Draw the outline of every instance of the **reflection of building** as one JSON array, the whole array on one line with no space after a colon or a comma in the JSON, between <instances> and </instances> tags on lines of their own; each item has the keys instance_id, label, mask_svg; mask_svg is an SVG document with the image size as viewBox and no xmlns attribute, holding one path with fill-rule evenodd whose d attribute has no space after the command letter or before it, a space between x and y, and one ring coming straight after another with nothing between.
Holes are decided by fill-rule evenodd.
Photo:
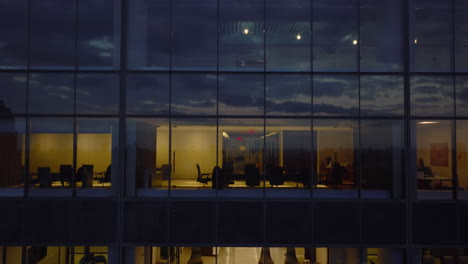
<instances>
[{"instance_id":1,"label":"reflection of building","mask_svg":"<svg viewBox=\"0 0 468 264\"><path fill-rule=\"evenodd\" d=\"M468 144L468 6L464 0L150 0L16 0L0 0L0 219L0 263L25 263L70 263L105 260L110 263L259 263L295 263L307 260L318 263L466 263L468 179L466 152Z\"/></svg>"}]
</instances>

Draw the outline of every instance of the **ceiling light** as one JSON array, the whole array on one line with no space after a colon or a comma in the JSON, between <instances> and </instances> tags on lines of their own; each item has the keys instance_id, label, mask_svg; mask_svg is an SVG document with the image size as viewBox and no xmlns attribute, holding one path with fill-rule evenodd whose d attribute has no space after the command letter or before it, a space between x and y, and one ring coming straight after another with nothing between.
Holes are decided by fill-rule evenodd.
<instances>
[{"instance_id":1,"label":"ceiling light","mask_svg":"<svg viewBox=\"0 0 468 264\"><path fill-rule=\"evenodd\" d=\"M438 124L441 122L435 121L422 121L418 122L418 124Z\"/></svg>"}]
</instances>

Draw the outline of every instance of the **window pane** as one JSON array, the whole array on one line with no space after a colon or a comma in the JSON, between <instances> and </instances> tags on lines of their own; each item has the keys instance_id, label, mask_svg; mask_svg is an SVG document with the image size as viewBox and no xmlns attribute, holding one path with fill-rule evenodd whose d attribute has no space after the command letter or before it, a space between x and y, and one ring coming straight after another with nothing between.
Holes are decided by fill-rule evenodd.
<instances>
[{"instance_id":1,"label":"window pane","mask_svg":"<svg viewBox=\"0 0 468 264\"><path fill-rule=\"evenodd\" d=\"M29 108L29 113L36 114L73 114L74 108L74 74L50 73L36 73L34 74L30 74L29 83L29 96L28 100Z\"/></svg>"},{"instance_id":2,"label":"window pane","mask_svg":"<svg viewBox=\"0 0 468 264\"><path fill-rule=\"evenodd\" d=\"M362 75L360 82L360 94L361 98L360 105L360 114L363 116L402 116L404 113L404 101L403 76L366 76Z\"/></svg>"},{"instance_id":3,"label":"window pane","mask_svg":"<svg viewBox=\"0 0 468 264\"><path fill-rule=\"evenodd\" d=\"M402 24L403 19L402 14L402 1L398 0L383 0L379 1L367 0L360 0L360 55L361 59L360 63L361 71L403 71L402 59L403 55Z\"/></svg>"},{"instance_id":4,"label":"window pane","mask_svg":"<svg viewBox=\"0 0 468 264\"><path fill-rule=\"evenodd\" d=\"M456 97L455 99L456 103L456 116L459 117L467 117L468 115L468 77L464 76L456 76L456 85L455 83Z\"/></svg>"},{"instance_id":5,"label":"window pane","mask_svg":"<svg viewBox=\"0 0 468 264\"><path fill-rule=\"evenodd\" d=\"M30 149L29 166L31 193L45 195L49 193L38 191L33 187L46 188L54 188L65 187L69 188L72 186L73 164L73 118L31 118L30 123ZM65 194L71 195L71 191Z\"/></svg>"},{"instance_id":6,"label":"window pane","mask_svg":"<svg viewBox=\"0 0 468 264\"><path fill-rule=\"evenodd\" d=\"M1 118L0 121L0 188L15 188L22 187L26 176L25 161L25 136L26 124L24 118Z\"/></svg>"},{"instance_id":7,"label":"window pane","mask_svg":"<svg viewBox=\"0 0 468 264\"><path fill-rule=\"evenodd\" d=\"M333 120L315 119L313 124L314 132L313 138L314 154L317 166L316 167L315 186L317 195L328 193L319 191L329 191L326 189L355 189L355 159L358 146L358 122L353 120ZM347 194L355 197L356 193L351 192Z\"/></svg>"},{"instance_id":8,"label":"window pane","mask_svg":"<svg viewBox=\"0 0 468 264\"><path fill-rule=\"evenodd\" d=\"M266 40L266 54L267 70L278 71L309 71L311 62L310 58L311 30L310 20L311 14L310 5L310 1L304 0L299 0L292 2L280 0L271 0L266 2L266 21L267 25Z\"/></svg>"},{"instance_id":9,"label":"window pane","mask_svg":"<svg viewBox=\"0 0 468 264\"><path fill-rule=\"evenodd\" d=\"M120 0L104 0L100 1L88 0L78 0L78 66L82 69L114 69L119 68L120 58Z\"/></svg>"},{"instance_id":10,"label":"window pane","mask_svg":"<svg viewBox=\"0 0 468 264\"><path fill-rule=\"evenodd\" d=\"M127 106L126 109L128 114L159 114L164 115L169 113L169 74L127 74L126 99Z\"/></svg>"},{"instance_id":11,"label":"window pane","mask_svg":"<svg viewBox=\"0 0 468 264\"><path fill-rule=\"evenodd\" d=\"M26 94L27 78L26 74L22 73L0 73L0 115L23 114L26 112Z\"/></svg>"},{"instance_id":12,"label":"window pane","mask_svg":"<svg viewBox=\"0 0 468 264\"><path fill-rule=\"evenodd\" d=\"M453 77L445 76L414 76L410 78L411 116L446 116L450 117L454 115L454 90Z\"/></svg>"},{"instance_id":13,"label":"window pane","mask_svg":"<svg viewBox=\"0 0 468 264\"><path fill-rule=\"evenodd\" d=\"M418 194L418 199L452 199L452 125L452 121L442 120L417 120L412 122L415 130L417 169L416 174Z\"/></svg>"},{"instance_id":14,"label":"window pane","mask_svg":"<svg viewBox=\"0 0 468 264\"><path fill-rule=\"evenodd\" d=\"M456 144L457 161L458 189L458 199L468 199L468 172L467 163L468 141L468 120L456 120L456 132L457 146Z\"/></svg>"},{"instance_id":15,"label":"window pane","mask_svg":"<svg viewBox=\"0 0 468 264\"><path fill-rule=\"evenodd\" d=\"M357 116L358 114L359 101L358 94L358 76L350 76L342 75L338 76L326 75L315 75L313 81L313 112L315 116Z\"/></svg>"},{"instance_id":16,"label":"window pane","mask_svg":"<svg viewBox=\"0 0 468 264\"><path fill-rule=\"evenodd\" d=\"M178 70L216 70L217 62L217 0L206 0L202 1L184 0L174 0L172 7L173 12L172 19L172 44L173 48L172 65L173 69Z\"/></svg>"},{"instance_id":17,"label":"window pane","mask_svg":"<svg viewBox=\"0 0 468 264\"><path fill-rule=\"evenodd\" d=\"M0 0L0 32L3 32L0 35L0 69L16 69L20 68L25 69L27 62L28 29L28 0L17 0L13 1L9 0Z\"/></svg>"},{"instance_id":18,"label":"window pane","mask_svg":"<svg viewBox=\"0 0 468 264\"><path fill-rule=\"evenodd\" d=\"M265 183L264 180L264 161L263 157L264 153L263 149L265 136L264 131L264 123L263 119L241 119L237 118L233 119L225 118L218 121L219 127L218 132L219 141L218 166L222 167L223 182L230 187L263 187ZM262 192L255 191L251 192L234 188L226 188L223 195L238 196L252 195L257 196L263 196Z\"/></svg>"},{"instance_id":19,"label":"window pane","mask_svg":"<svg viewBox=\"0 0 468 264\"><path fill-rule=\"evenodd\" d=\"M81 118L77 120L77 151L76 164L77 168L76 175L76 186L81 189L92 188L109 188L111 184L119 179L118 174L119 170L118 155L119 134L118 119L88 118ZM86 195L85 191L78 194Z\"/></svg>"},{"instance_id":20,"label":"window pane","mask_svg":"<svg viewBox=\"0 0 468 264\"><path fill-rule=\"evenodd\" d=\"M119 110L119 80L118 75L112 74L78 74L77 77L76 102L76 114L117 114Z\"/></svg>"},{"instance_id":21,"label":"window pane","mask_svg":"<svg viewBox=\"0 0 468 264\"><path fill-rule=\"evenodd\" d=\"M264 70L264 0L219 0L220 23L219 48L219 65L221 70L237 70L260 71Z\"/></svg>"},{"instance_id":22,"label":"window pane","mask_svg":"<svg viewBox=\"0 0 468 264\"><path fill-rule=\"evenodd\" d=\"M215 194L212 189L203 187L211 187L213 169L216 165L217 150L216 119L172 119L172 136L171 140L172 176L171 181L172 195L179 196L184 195L184 190L197 189L205 189L197 195L206 195L210 196ZM200 175L198 172L197 164L200 169Z\"/></svg>"},{"instance_id":23,"label":"window pane","mask_svg":"<svg viewBox=\"0 0 468 264\"><path fill-rule=\"evenodd\" d=\"M310 196L310 188L312 184L312 133L311 128L312 122L308 119L266 119L265 150L266 169L265 178L267 187L272 187L266 192L267 196L278 196L285 197L282 195L286 191L289 197L306 197ZM299 187L304 189L297 189Z\"/></svg>"},{"instance_id":24,"label":"window pane","mask_svg":"<svg viewBox=\"0 0 468 264\"><path fill-rule=\"evenodd\" d=\"M313 3L313 58L313 71L357 71L357 43L358 45L357 5L356 0L315 0Z\"/></svg>"},{"instance_id":25,"label":"window pane","mask_svg":"<svg viewBox=\"0 0 468 264\"><path fill-rule=\"evenodd\" d=\"M404 137L403 131L404 123L399 120L361 120L361 140L360 144L361 150L361 166L362 188L365 190L361 193L363 197L388 198L401 198L404 188L403 184L404 174Z\"/></svg>"},{"instance_id":26,"label":"window pane","mask_svg":"<svg viewBox=\"0 0 468 264\"><path fill-rule=\"evenodd\" d=\"M264 79L263 75L241 74L221 74L219 77L219 114L224 115L264 115Z\"/></svg>"},{"instance_id":27,"label":"window pane","mask_svg":"<svg viewBox=\"0 0 468 264\"><path fill-rule=\"evenodd\" d=\"M455 28L455 70L458 72L462 71L464 72L468 71L468 9L468 2L461 0L455 0Z\"/></svg>"},{"instance_id":28,"label":"window pane","mask_svg":"<svg viewBox=\"0 0 468 264\"><path fill-rule=\"evenodd\" d=\"M156 189L160 192L153 193L153 195L162 196L167 196L168 183L172 169L170 164L169 149L169 123L168 119L128 119L126 124L127 138L126 142L127 176L127 181L134 182L133 188L129 188L131 184L127 184L127 189L129 193L135 193L134 187L138 195L143 196L148 193L148 189Z\"/></svg>"},{"instance_id":29,"label":"window pane","mask_svg":"<svg viewBox=\"0 0 468 264\"><path fill-rule=\"evenodd\" d=\"M170 0L151 1L145 0L132 0L127 3L128 7L128 26L127 37L128 45L127 56L129 69L168 69L170 61L170 26Z\"/></svg>"},{"instance_id":30,"label":"window pane","mask_svg":"<svg viewBox=\"0 0 468 264\"><path fill-rule=\"evenodd\" d=\"M32 68L74 68L75 64L75 55L76 7L75 1L47 0L32 0L30 8L31 12L30 43L30 62Z\"/></svg>"},{"instance_id":31,"label":"window pane","mask_svg":"<svg viewBox=\"0 0 468 264\"><path fill-rule=\"evenodd\" d=\"M410 12L410 64L411 71L417 71L421 72L428 71L438 71L446 72L452 69L452 22L452 1L426 0L412 0Z\"/></svg>"},{"instance_id":32,"label":"window pane","mask_svg":"<svg viewBox=\"0 0 468 264\"><path fill-rule=\"evenodd\" d=\"M172 75L171 111L172 115L216 115L216 94L217 76L212 74L174 74Z\"/></svg>"},{"instance_id":33,"label":"window pane","mask_svg":"<svg viewBox=\"0 0 468 264\"><path fill-rule=\"evenodd\" d=\"M310 116L312 108L311 107L312 100L311 93L311 75L272 75L268 74L266 77L266 115L278 115L301 116Z\"/></svg>"}]
</instances>

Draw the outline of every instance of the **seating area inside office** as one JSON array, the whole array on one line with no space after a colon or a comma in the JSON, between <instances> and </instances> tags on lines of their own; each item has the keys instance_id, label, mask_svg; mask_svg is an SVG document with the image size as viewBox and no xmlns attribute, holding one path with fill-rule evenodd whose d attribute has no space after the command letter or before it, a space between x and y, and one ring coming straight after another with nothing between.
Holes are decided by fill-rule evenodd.
<instances>
[{"instance_id":1,"label":"seating area inside office","mask_svg":"<svg viewBox=\"0 0 468 264\"><path fill-rule=\"evenodd\" d=\"M186 119L173 119L170 128L168 119L127 119L127 175L134 171L136 189L156 189L165 190L169 188L173 190L186 189L199 190L216 189L231 190L240 188L299 189L317 188L315 189L352 190L356 189L356 170L355 164L358 153L359 134L356 120L319 120L315 122L312 130L310 119L296 120L287 119L267 120L265 126L263 119L204 119L200 120ZM393 148L392 142L379 144L368 157L368 166L363 174L368 175L366 183L369 188L383 189L388 188L385 184L399 173L391 170L396 161L379 168L380 164L396 157L401 162L400 144ZM393 138L384 133L393 133L391 129L383 129L382 137ZM380 169L379 179L372 179L373 175L378 174ZM371 158L384 159L373 163Z\"/></svg>"},{"instance_id":2,"label":"seating area inside office","mask_svg":"<svg viewBox=\"0 0 468 264\"><path fill-rule=\"evenodd\" d=\"M307 263L311 264L315 263L320 264L339 264L341 263L354 264L366 263L371 264L404 264L406 256L403 249L393 248L367 248L363 249L355 248L330 248L322 247L318 248L302 247L229 247L136 247L134 248L128 248L126 263L142 264L143 263L181 263L194 264L198 263L209 264L255 264L260 263L271 264L278 263L290 264Z\"/></svg>"},{"instance_id":3,"label":"seating area inside office","mask_svg":"<svg viewBox=\"0 0 468 264\"><path fill-rule=\"evenodd\" d=\"M71 187L75 186L80 189L95 188L107 188L111 186L112 176L117 171L111 165L118 156L118 133L118 128L116 120L110 119L101 119L85 118L77 120L75 130L72 118L30 118L30 133L0 133L0 139L2 143L2 154L1 168L0 187L16 188L22 188L24 183L28 182L30 190L53 189L71 190ZM25 125L17 120L15 126Z\"/></svg>"},{"instance_id":4,"label":"seating area inside office","mask_svg":"<svg viewBox=\"0 0 468 264\"><path fill-rule=\"evenodd\" d=\"M0 246L0 264L27 263L46 264L50 263L59 264L103 264L112 263L108 247L104 246L48 246L43 245L39 246Z\"/></svg>"},{"instance_id":5,"label":"seating area inside office","mask_svg":"<svg viewBox=\"0 0 468 264\"><path fill-rule=\"evenodd\" d=\"M468 140L468 135L466 132L468 129L468 123L465 121L457 121L456 126L456 144L453 143L453 125L454 121L446 120L418 120L414 122L414 132L416 155L415 165L417 192L419 199L452 199L454 191L457 191L458 199L468 199L468 171L466 161L466 156Z\"/></svg>"}]
</instances>

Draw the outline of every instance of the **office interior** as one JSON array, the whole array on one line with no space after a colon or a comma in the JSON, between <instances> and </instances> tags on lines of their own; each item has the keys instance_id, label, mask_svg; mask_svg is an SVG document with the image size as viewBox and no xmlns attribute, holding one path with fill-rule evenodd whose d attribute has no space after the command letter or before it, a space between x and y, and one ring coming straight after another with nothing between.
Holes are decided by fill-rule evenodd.
<instances>
[{"instance_id":1,"label":"office interior","mask_svg":"<svg viewBox=\"0 0 468 264\"><path fill-rule=\"evenodd\" d=\"M112 263L113 257L107 246L0 246L0 264L26 263L43 264L105 264Z\"/></svg>"}]
</instances>

